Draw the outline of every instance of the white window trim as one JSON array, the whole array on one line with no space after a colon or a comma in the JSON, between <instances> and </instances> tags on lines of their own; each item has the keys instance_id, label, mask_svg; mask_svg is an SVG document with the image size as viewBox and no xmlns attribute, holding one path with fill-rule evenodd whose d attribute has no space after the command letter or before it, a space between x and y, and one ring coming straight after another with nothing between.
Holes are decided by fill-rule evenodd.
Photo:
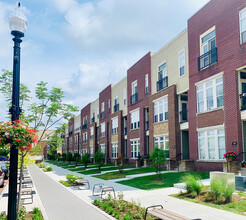
<instances>
[{"instance_id":1,"label":"white window trim","mask_svg":"<svg viewBox=\"0 0 246 220\"><path fill-rule=\"evenodd\" d=\"M239 11L240 44L243 44L242 42L242 36L241 35L242 34L242 29L241 29L241 19L240 19L240 14L243 13L244 11L246 11L246 7L240 11ZM246 44L244 43L244 44Z\"/></svg>"},{"instance_id":2,"label":"white window trim","mask_svg":"<svg viewBox=\"0 0 246 220\"><path fill-rule=\"evenodd\" d=\"M164 95L164 96L158 98L152 101L154 102L152 103L157 102L163 99L168 98L168 95Z\"/></svg>"},{"instance_id":3,"label":"white window trim","mask_svg":"<svg viewBox=\"0 0 246 220\"><path fill-rule=\"evenodd\" d=\"M216 26L214 24L214 26L207 30L207 31L200 35L200 55L204 54L203 53L202 48L202 38L204 37L215 30L216 30Z\"/></svg>"},{"instance_id":4,"label":"white window trim","mask_svg":"<svg viewBox=\"0 0 246 220\"><path fill-rule=\"evenodd\" d=\"M154 117L154 124L156 124L168 121L168 118L166 121L165 116L165 112L166 114L165 109L165 99L167 99L167 114L168 112L168 97L166 96L163 98L161 98L156 101L153 101L154 106L156 102L157 103L162 100L163 100L163 121L160 121L160 119L159 114L160 116L159 109L159 103L158 106L158 120L159 121L155 122L155 111L153 111Z\"/></svg>"},{"instance_id":5,"label":"white window trim","mask_svg":"<svg viewBox=\"0 0 246 220\"><path fill-rule=\"evenodd\" d=\"M213 80L222 76L223 78L224 72L221 72L217 74L205 79L200 81L196 83L195 84L196 87L208 82Z\"/></svg>"},{"instance_id":6,"label":"white window trim","mask_svg":"<svg viewBox=\"0 0 246 220\"><path fill-rule=\"evenodd\" d=\"M118 158L119 149L118 142L113 142L111 143L112 147L111 145L112 149L112 158ZM116 148L115 146L117 146L117 150L116 154L117 155L113 156L113 148Z\"/></svg>"},{"instance_id":7,"label":"white window trim","mask_svg":"<svg viewBox=\"0 0 246 220\"><path fill-rule=\"evenodd\" d=\"M139 157L140 155L141 150L140 147L140 139L131 139L130 142L130 158L133 159L138 159L138 155ZM139 144L139 152L137 156L137 157L135 157L135 153L134 149L135 143L133 146L133 150L132 152L131 150L132 146L131 142L134 142L135 141L139 143L135 146L138 146ZM133 156L132 158L131 154L133 151ZM136 152L138 152L137 150Z\"/></svg>"},{"instance_id":8,"label":"white window trim","mask_svg":"<svg viewBox=\"0 0 246 220\"><path fill-rule=\"evenodd\" d=\"M139 109L141 108L136 108L136 109L129 111L129 113L133 113L133 112L141 110Z\"/></svg>"},{"instance_id":9,"label":"white window trim","mask_svg":"<svg viewBox=\"0 0 246 220\"><path fill-rule=\"evenodd\" d=\"M183 49L178 52L178 68L179 78L181 78L186 75L186 52L184 47ZM184 73L181 77L180 72L180 66L179 57L180 53L181 53L184 52Z\"/></svg>"},{"instance_id":10,"label":"white window trim","mask_svg":"<svg viewBox=\"0 0 246 220\"><path fill-rule=\"evenodd\" d=\"M111 119L112 126L112 130L119 127L118 118L118 116L115 117ZM116 119L117 123L117 127L114 127L114 123L113 123ZM113 133L111 134L117 134L118 132L118 128L116 133L111 132Z\"/></svg>"},{"instance_id":11,"label":"white window trim","mask_svg":"<svg viewBox=\"0 0 246 220\"><path fill-rule=\"evenodd\" d=\"M197 128L197 132L201 132L211 130L218 130L226 128L225 127L224 122L223 124L214 126L199 128Z\"/></svg>"},{"instance_id":12,"label":"white window trim","mask_svg":"<svg viewBox=\"0 0 246 220\"><path fill-rule=\"evenodd\" d=\"M132 86L136 83L137 83L137 88L138 86L137 80L136 80L132 82L131 85L132 95L136 94L135 93L135 91L133 94L133 88L136 88Z\"/></svg>"},{"instance_id":13,"label":"white window trim","mask_svg":"<svg viewBox=\"0 0 246 220\"><path fill-rule=\"evenodd\" d=\"M139 109L141 108L138 108L138 109L131 112L130 113L130 130L135 130L140 128L140 110ZM137 125L137 127L132 129L131 128L132 121L132 117L135 112L138 112L138 118L139 120L138 121L134 121L133 124L136 123ZM139 123L139 127L138 125Z\"/></svg>"}]
</instances>

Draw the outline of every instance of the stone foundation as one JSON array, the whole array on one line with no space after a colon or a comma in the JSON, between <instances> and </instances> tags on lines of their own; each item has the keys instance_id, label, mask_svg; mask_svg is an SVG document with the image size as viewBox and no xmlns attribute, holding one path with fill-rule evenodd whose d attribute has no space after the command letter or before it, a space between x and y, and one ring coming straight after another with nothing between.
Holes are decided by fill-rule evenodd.
<instances>
[{"instance_id":1,"label":"stone foundation","mask_svg":"<svg viewBox=\"0 0 246 220\"><path fill-rule=\"evenodd\" d=\"M179 171L195 171L195 166L194 161L188 160L183 160L180 162Z\"/></svg>"},{"instance_id":2,"label":"stone foundation","mask_svg":"<svg viewBox=\"0 0 246 220\"><path fill-rule=\"evenodd\" d=\"M231 162L223 162L223 172L226 172L238 174L238 173L241 169L241 163L238 161L233 161Z\"/></svg>"}]
</instances>

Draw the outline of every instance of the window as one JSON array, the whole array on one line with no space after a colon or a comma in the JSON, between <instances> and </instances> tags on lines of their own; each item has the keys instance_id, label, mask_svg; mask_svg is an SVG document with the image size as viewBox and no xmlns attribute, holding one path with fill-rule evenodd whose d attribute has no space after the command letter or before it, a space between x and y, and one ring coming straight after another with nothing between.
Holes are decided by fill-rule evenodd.
<instances>
[{"instance_id":1,"label":"window","mask_svg":"<svg viewBox=\"0 0 246 220\"><path fill-rule=\"evenodd\" d=\"M93 139L94 135L94 128L92 126L90 129L90 139Z\"/></svg>"},{"instance_id":2,"label":"window","mask_svg":"<svg viewBox=\"0 0 246 220\"><path fill-rule=\"evenodd\" d=\"M105 144L100 144L101 153L104 153L105 155Z\"/></svg>"},{"instance_id":3,"label":"window","mask_svg":"<svg viewBox=\"0 0 246 220\"><path fill-rule=\"evenodd\" d=\"M168 120L168 98L166 97L162 99L154 102L154 123L156 123Z\"/></svg>"},{"instance_id":4,"label":"window","mask_svg":"<svg viewBox=\"0 0 246 220\"><path fill-rule=\"evenodd\" d=\"M135 141L131 141L131 158L135 158L134 159L138 158L139 155L140 157L140 145L139 140L133 140Z\"/></svg>"},{"instance_id":5,"label":"window","mask_svg":"<svg viewBox=\"0 0 246 220\"><path fill-rule=\"evenodd\" d=\"M224 103L223 102L223 78L221 75L221 77L214 79L206 83L204 83L201 85L197 86L197 111L198 113L201 112L216 108L223 107Z\"/></svg>"},{"instance_id":6,"label":"window","mask_svg":"<svg viewBox=\"0 0 246 220\"><path fill-rule=\"evenodd\" d=\"M87 132L86 132L82 134L83 136L83 144L86 144L87 142Z\"/></svg>"},{"instance_id":7,"label":"window","mask_svg":"<svg viewBox=\"0 0 246 220\"><path fill-rule=\"evenodd\" d=\"M183 51L179 52L178 57L179 55L179 75L180 77L184 75L185 73L185 50L181 50Z\"/></svg>"},{"instance_id":8,"label":"window","mask_svg":"<svg viewBox=\"0 0 246 220\"><path fill-rule=\"evenodd\" d=\"M93 158L93 146L90 146L90 158Z\"/></svg>"},{"instance_id":9,"label":"window","mask_svg":"<svg viewBox=\"0 0 246 220\"><path fill-rule=\"evenodd\" d=\"M124 88L124 105L126 105L126 99L127 95L126 92L126 88Z\"/></svg>"},{"instance_id":10,"label":"window","mask_svg":"<svg viewBox=\"0 0 246 220\"><path fill-rule=\"evenodd\" d=\"M101 126L101 137L105 137L105 123L102 123Z\"/></svg>"},{"instance_id":11,"label":"window","mask_svg":"<svg viewBox=\"0 0 246 220\"><path fill-rule=\"evenodd\" d=\"M111 109L110 104L110 99L108 99L108 111L110 114L110 107Z\"/></svg>"},{"instance_id":12,"label":"window","mask_svg":"<svg viewBox=\"0 0 246 220\"><path fill-rule=\"evenodd\" d=\"M198 145L199 159L224 159L223 156L223 155L225 152L225 138L224 129L217 129L213 130L209 130L200 132L198 132Z\"/></svg>"},{"instance_id":13,"label":"window","mask_svg":"<svg viewBox=\"0 0 246 220\"><path fill-rule=\"evenodd\" d=\"M113 143L112 146L112 158L118 158L118 143Z\"/></svg>"},{"instance_id":14,"label":"window","mask_svg":"<svg viewBox=\"0 0 246 220\"><path fill-rule=\"evenodd\" d=\"M69 147L72 147L72 143L73 141L71 136L69 139Z\"/></svg>"},{"instance_id":15,"label":"window","mask_svg":"<svg viewBox=\"0 0 246 220\"><path fill-rule=\"evenodd\" d=\"M131 112L131 129L136 129L140 127L139 120L139 110L135 110L137 111Z\"/></svg>"},{"instance_id":16,"label":"window","mask_svg":"<svg viewBox=\"0 0 246 220\"><path fill-rule=\"evenodd\" d=\"M132 95L136 94L137 92L137 81L136 81L132 83Z\"/></svg>"},{"instance_id":17,"label":"window","mask_svg":"<svg viewBox=\"0 0 246 220\"><path fill-rule=\"evenodd\" d=\"M216 31L214 30L212 31L206 35L202 37L201 38L201 55L202 55L210 51L215 48L216 48Z\"/></svg>"},{"instance_id":18,"label":"window","mask_svg":"<svg viewBox=\"0 0 246 220\"><path fill-rule=\"evenodd\" d=\"M164 136L158 136L160 137L155 137L154 140L154 146L159 148L160 149L165 150L169 150L169 141L168 137Z\"/></svg>"},{"instance_id":19,"label":"window","mask_svg":"<svg viewBox=\"0 0 246 220\"><path fill-rule=\"evenodd\" d=\"M167 76L167 64L166 63L162 64L159 68L158 76L158 80L162 80L163 78Z\"/></svg>"},{"instance_id":20,"label":"window","mask_svg":"<svg viewBox=\"0 0 246 220\"><path fill-rule=\"evenodd\" d=\"M246 43L246 9L245 9L241 12L240 13L240 17L239 15L240 19L240 28L241 40L241 44L242 44Z\"/></svg>"},{"instance_id":21,"label":"window","mask_svg":"<svg viewBox=\"0 0 246 220\"><path fill-rule=\"evenodd\" d=\"M99 118L99 105L97 108L97 118Z\"/></svg>"},{"instance_id":22,"label":"window","mask_svg":"<svg viewBox=\"0 0 246 220\"><path fill-rule=\"evenodd\" d=\"M101 105L101 112L104 112L104 102L102 102Z\"/></svg>"},{"instance_id":23,"label":"window","mask_svg":"<svg viewBox=\"0 0 246 220\"><path fill-rule=\"evenodd\" d=\"M115 96L114 103L114 112L118 112L119 110L119 105L118 96Z\"/></svg>"},{"instance_id":24,"label":"window","mask_svg":"<svg viewBox=\"0 0 246 220\"><path fill-rule=\"evenodd\" d=\"M113 119L112 120L112 134L117 134L118 132L118 117L117 117Z\"/></svg>"},{"instance_id":25,"label":"window","mask_svg":"<svg viewBox=\"0 0 246 220\"><path fill-rule=\"evenodd\" d=\"M145 77L145 94L148 94L149 93L148 80L148 74L146 74Z\"/></svg>"}]
</instances>

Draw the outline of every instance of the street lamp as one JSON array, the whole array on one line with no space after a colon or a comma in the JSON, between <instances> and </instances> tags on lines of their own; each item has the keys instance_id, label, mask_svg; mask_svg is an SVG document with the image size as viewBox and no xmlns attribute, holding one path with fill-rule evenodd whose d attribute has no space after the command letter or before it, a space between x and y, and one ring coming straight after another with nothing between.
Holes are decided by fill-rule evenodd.
<instances>
[{"instance_id":1,"label":"street lamp","mask_svg":"<svg viewBox=\"0 0 246 220\"><path fill-rule=\"evenodd\" d=\"M19 105L20 81L20 43L22 42L21 38L24 37L24 34L27 28L27 19L24 15L19 2L14 14L9 17L9 25L11 33L14 37L13 39L14 43L13 66L13 77L12 100L12 105L10 109L11 118L12 122L19 119L19 116L21 112ZM11 146L10 153L10 169L9 184L8 207L8 220L16 220L17 210L16 211L17 199L17 181L18 159L18 150L16 146Z\"/></svg>"}]
</instances>

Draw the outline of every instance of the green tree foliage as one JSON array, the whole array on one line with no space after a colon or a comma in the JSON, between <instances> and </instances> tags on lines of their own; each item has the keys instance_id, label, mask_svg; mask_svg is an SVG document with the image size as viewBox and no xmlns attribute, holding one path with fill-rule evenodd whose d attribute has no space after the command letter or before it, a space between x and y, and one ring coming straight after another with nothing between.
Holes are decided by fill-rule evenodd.
<instances>
[{"instance_id":1,"label":"green tree foliage","mask_svg":"<svg viewBox=\"0 0 246 220\"><path fill-rule=\"evenodd\" d=\"M63 164L66 160L66 155L67 157L66 153L62 153L62 158Z\"/></svg>"},{"instance_id":2,"label":"green tree foliage","mask_svg":"<svg viewBox=\"0 0 246 220\"><path fill-rule=\"evenodd\" d=\"M165 160L166 162L167 152L163 150L158 148L159 147L155 147L153 152L151 153L150 158L151 162L151 166L155 168L156 169L157 179L161 179L161 170L163 167Z\"/></svg>"},{"instance_id":3,"label":"green tree foliage","mask_svg":"<svg viewBox=\"0 0 246 220\"><path fill-rule=\"evenodd\" d=\"M87 167L87 166L90 161L90 154L88 153L86 153L82 155L81 161L82 163L85 167L86 169Z\"/></svg>"},{"instance_id":4,"label":"green tree foliage","mask_svg":"<svg viewBox=\"0 0 246 220\"><path fill-rule=\"evenodd\" d=\"M61 158L61 154L59 153L58 152L57 157L58 162L59 162Z\"/></svg>"},{"instance_id":5,"label":"green tree foliage","mask_svg":"<svg viewBox=\"0 0 246 220\"><path fill-rule=\"evenodd\" d=\"M124 169L125 159L123 154L120 154L117 160L117 165L120 173L123 174L124 173Z\"/></svg>"},{"instance_id":6,"label":"green tree foliage","mask_svg":"<svg viewBox=\"0 0 246 220\"><path fill-rule=\"evenodd\" d=\"M71 152L68 152L66 156L66 159L69 163L70 164L71 160L72 162L73 156Z\"/></svg>"},{"instance_id":7,"label":"green tree foliage","mask_svg":"<svg viewBox=\"0 0 246 220\"><path fill-rule=\"evenodd\" d=\"M76 163L76 167L77 165L77 164L81 157L79 153L74 153L73 158Z\"/></svg>"},{"instance_id":8,"label":"green tree foliage","mask_svg":"<svg viewBox=\"0 0 246 220\"><path fill-rule=\"evenodd\" d=\"M97 151L94 155L95 163L96 161L99 171L103 165L105 160L105 156L104 153L103 153L99 151Z\"/></svg>"}]
</instances>

